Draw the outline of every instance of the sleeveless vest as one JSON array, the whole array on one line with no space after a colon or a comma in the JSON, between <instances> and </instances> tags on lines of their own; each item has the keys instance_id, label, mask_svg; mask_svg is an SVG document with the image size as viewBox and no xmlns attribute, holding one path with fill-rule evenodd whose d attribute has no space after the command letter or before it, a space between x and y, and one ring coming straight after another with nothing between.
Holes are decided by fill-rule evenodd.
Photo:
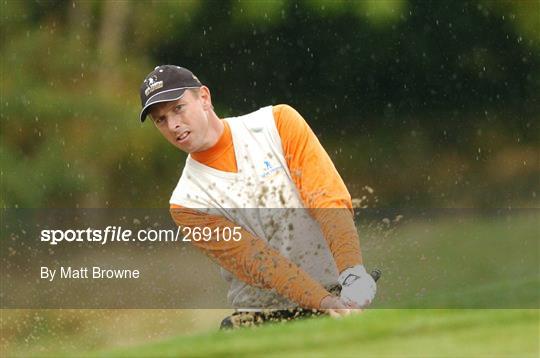
<instances>
[{"instance_id":1,"label":"sleeveless vest","mask_svg":"<svg viewBox=\"0 0 540 358\"><path fill-rule=\"evenodd\" d=\"M338 272L327 243L324 238L318 223L304 206L300 195L290 174L283 152L281 140L274 119L271 105L243 116L226 119L230 126L238 170L237 173L223 172L202 164L188 156L182 175L169 202L210 214L222 216L242 227L274 248L305 271L313 278L327 288L337 284ZM228 298L234 308L240 309L281 308L295 307L297 305L282 297L272 290L251 286L237 279L230 273L222 268L222 275L230 284Z\"/></svg>"}]
</instances>

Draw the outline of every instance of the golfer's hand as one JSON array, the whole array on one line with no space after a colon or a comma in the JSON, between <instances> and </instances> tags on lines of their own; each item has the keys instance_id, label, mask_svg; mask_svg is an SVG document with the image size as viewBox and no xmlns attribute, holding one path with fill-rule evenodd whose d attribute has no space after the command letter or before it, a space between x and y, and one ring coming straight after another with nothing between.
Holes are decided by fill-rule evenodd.
<instances>
[{"instance_id":1,"label":"golfer's hand","mask_svg":"<svg viewBox=\"0 0 540 358\"><path fill-rule=\"evenodd\" d=\"M336 296L330 295L324 298L321 302L320 309L324 311L332 317L337 318L347 316L353 314L359 314L362 310L357 306L353 304L352 305L345 302L340 298Z\"/></svg>"},{"instance_id":2,"label":"golfer's hand","mask_svg":"<svg viewBox=\"0 0 540 358\"><path fill-rule=\"evenodd\" d=\"M342 301L350 305L355 305L361 308L367 307L374 299L376 292L376 284L372 276L367 273L363 265L359 265L347 269L340 274L338 280L342 287L341 294L340 296Z\"/></svg>"}]
</instances>

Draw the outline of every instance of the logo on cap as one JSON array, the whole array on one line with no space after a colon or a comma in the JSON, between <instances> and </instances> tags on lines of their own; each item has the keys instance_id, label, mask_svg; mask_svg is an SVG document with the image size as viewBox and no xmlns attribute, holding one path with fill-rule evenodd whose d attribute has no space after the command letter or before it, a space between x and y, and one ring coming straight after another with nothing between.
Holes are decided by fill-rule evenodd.
<instances>
[{"instance_id":1,"label":"logo on cap","mask_svg":"<svg viewBox=\"0 0 540 358\"><path fill-rule=\"evenodd\" d=\"M157 81L157 76L153 75L145 80L147 87L144 92L146 96L158 89L162 88L163 86L163 81Z\"/></svg>"}]
</instances>

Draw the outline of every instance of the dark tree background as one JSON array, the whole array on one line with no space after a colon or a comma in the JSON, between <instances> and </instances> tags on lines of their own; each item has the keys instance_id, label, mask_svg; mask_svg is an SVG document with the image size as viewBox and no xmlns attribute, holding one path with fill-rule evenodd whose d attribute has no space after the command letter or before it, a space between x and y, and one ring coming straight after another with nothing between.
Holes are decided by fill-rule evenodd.
<instances>
[{"instance_id":1,"label":"dark tree background","mask_svg":"<svg viewBox=\"0 0 540 358\"><path fill-rule=\"evenodd\" d=\"M337 165L354 198L365 194L365 185L374 189L370 205L395 206L537 206L539 177L540 9L539 1L340 1L154 1L146 2L56 1L2 2L2 99L1 120L2 206L7 207L124 207L167 206L168 197L177 180L184 156L166 144L149 124L137 124L139 82L157 64L174 63L190 68L211 89L218 116L238 115L270 104L287 103L299 110L311 124Z\"/></svg>"}]
</instances>

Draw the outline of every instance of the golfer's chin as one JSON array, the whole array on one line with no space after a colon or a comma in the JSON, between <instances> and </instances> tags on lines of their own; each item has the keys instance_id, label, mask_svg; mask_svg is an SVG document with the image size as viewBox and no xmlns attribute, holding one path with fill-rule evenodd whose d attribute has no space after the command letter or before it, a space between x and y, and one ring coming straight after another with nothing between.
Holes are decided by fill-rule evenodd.
<instances>
[{"instance_id":1,"label":"golfer's chin","mask_svg":"<svg viewBox=\"0 0 540 358\"><path fill-rule=\"evenodd\" d=\"M175 147L176 147L182 151L188 154L192 151L190 149L189 146L184 145L180 145L176 143L175 142Z\"/></svg>"},{"instance_id":2,"label":"golfer's chin","mask_svg":"<svg viewBox=\"0 0 540 358\"><path fill-rule=\"evenodd\" d=\"M175 147L176 147L184 152L189 154L197 151L197 146L195 146L193 142L189 141L188 142L180 143L176 142L174 143Z\"/></svg>"}]
</instances>

